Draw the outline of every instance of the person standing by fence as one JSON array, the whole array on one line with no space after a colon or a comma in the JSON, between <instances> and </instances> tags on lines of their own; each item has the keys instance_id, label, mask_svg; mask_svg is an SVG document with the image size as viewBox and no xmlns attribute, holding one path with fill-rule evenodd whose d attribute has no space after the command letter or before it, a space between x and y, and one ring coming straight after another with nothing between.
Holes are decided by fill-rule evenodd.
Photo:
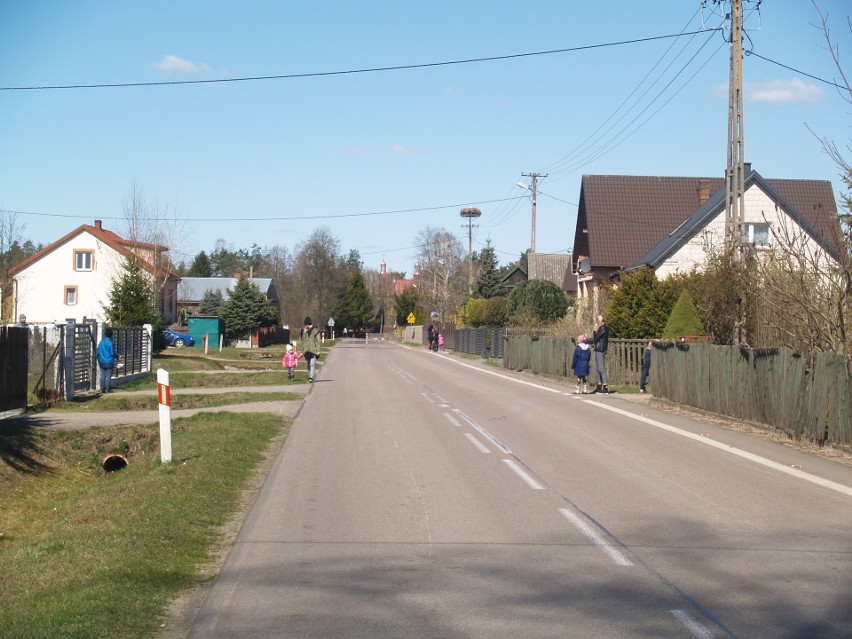
<instances>
[{"instance_id":1,"label":"person standing by fence","mask_svg":"<svg viewBox=\"0 0 852 639\"><path fill-rule=\"evenodd\" d=\"M640 393L646 393L646 384L651 365L651 357L653 346L653 344L650 340L644 350L643 363L640 379Z\"/></svg>"},{"instance_id":2,"label":"person standing by fence","mask_svg":"<svg viewBox=\"0 0 852 639\"><path fill-rule=\"evenodd\" d=\"M572 359L571 367L574 373L577 377L577 386L574 394L588 393L587 380L590 370L590 366L591 352L589 346L586 342L586 335L580 335L577 339L577 344Z\"/></svg>"},{"instance_id":3,"label":"person standing by fence","mask_svg":"<svg viewBox=\"0 0 852 639\"><path fill-rule=\"evenodd\" d=\"M113 371L118 356L116 355L112 337L113 333L112 328L108 327L104 329L104 335L97 347L97 356L100 373L100 388L102 393L111 393L110 385Z\"/></svg>"},{"instance_id":4,"label":"person standing by fence","mask_svg":"<svg viewBox=\"0 0 852 639\"><path fill-rule=\"evenodd\" d=\"M595 364L598 382L594 393L602 392L608 394L608 383L605 365L605 359L608 346L609 328L603 315L598 315L593 338L593 347L595 354Z\"/></svg>"}]
</instances>

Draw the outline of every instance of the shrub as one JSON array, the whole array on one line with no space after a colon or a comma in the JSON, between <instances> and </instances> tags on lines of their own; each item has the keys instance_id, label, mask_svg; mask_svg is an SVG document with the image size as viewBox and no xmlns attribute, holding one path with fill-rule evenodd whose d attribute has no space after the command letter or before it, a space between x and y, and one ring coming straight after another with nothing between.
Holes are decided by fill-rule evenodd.
<instances>
[{"instance_id":1,"label":"shrub","mask_svg":"<svg viewBox=\"0 0 852 639\"><path fill-rule=\"evenodd\" d=\"M680 336L701 336L705 334L705 330L692 297L688 291L683 290L669 318L662 335L663 339L674 339Z\"/></svg>"},{"instance_id":2,"label":"shrub","mask_svg":"<svg viewBox=\"0 0 852 639\"><path fill-rule=\"evenodd\" d=\"M550 323L560 319L566 314L568 306L567 298L559 286L551 282L543 280L528 280L517 285L512 292L507 303L507 314L514 320L520 315L530 312L541 322Z\"/></svg>"}]
</instances>

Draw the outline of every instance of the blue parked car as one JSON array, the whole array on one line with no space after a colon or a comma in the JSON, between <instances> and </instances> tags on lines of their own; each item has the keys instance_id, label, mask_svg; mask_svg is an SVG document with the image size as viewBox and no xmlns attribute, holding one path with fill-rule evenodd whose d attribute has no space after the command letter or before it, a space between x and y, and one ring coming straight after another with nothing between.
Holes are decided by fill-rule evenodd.
<instances>
[{"instance_id":1,"label":"blue parked car","mask_svg":"<svg viewBox=\"0 0 852 639\"><path fill-rule=\"evenodd\" d=\"M168 327L163 330L163 335L166 345L181 348L185 346L193 346L195 342L194 338L186 334L180 333Z\"/></svg>"}]
</instances>

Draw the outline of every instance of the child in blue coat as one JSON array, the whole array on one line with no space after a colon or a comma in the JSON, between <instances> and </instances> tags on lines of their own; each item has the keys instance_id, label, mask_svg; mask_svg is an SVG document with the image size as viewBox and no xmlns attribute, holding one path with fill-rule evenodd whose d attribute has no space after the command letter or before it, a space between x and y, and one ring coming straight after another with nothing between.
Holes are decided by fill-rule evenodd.
<instances>
[{"instance_id":1,"label":"child in blue coat","mask_svg":"<svg viewBox=\"0 0 852 639\"><path fill-rule=\"evenodd\" d=\"M586 342L586 335L580 335L577 339L577 345L573 355L571 367L577 377L577 386L574 394L587 393L587 377L590 372L590 366L591 350L589 346Z\"/></svg>"}]
</instances>

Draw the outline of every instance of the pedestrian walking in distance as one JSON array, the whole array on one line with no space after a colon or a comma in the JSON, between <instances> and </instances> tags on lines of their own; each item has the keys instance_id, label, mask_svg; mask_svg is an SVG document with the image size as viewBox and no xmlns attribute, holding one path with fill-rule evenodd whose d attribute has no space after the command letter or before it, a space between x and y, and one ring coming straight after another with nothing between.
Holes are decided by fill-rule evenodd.
<instances>
[{"instance_id":1,"label":"pedestrian walking in distance","mask_svg":"<svg viewBox=\"0 0 852 639\"><path fill-rule=\"evenodd\" d=\"M302 340L302 347L308 373L308 382L313 384L315 373L316 362L320 355L321 351L321 341L320 332L318 328L312 324L310 316L304 318L304 326Z\"/></svg>"},{"instance_id":2,"label":"pedestrian walking in distance","mask_svg":"<svg viewBox=\"0 0 852 639\"><path fill-rule=\"evenodd\" d=\"M595 355L595 364L597 375L597 386L594 392L608 393L608 383L605 362L606 353L608 348L609 328L603 315L598 315L593 338L593 348Z\"/></svg>"},{"instance_id":3,"label":"pedestrian walking in distance","mask_svg":"<svg viewBox=\"0 0 852 639\"><path fill-rule=\"evenodd\" d=\"M295 370L299 359L302 359L302 354L297 351L291 344L286 344L286 351L282 359L282 365L287 368L289 381L293 381L295 377Z\"/></svg>"},{"instance_id":4,"label":"pedestrian walking in distance","mask_svg":"<svg viewBox=\"0 0 852 639\"><path fill-rule=\"evenodd\" d=\"M579 335L577 339L577 344L572 359L571 367L574 373L577 377L577 384L575 394L588 393L587 380L590 371L591 349L587 343L585 335Z\"/></svg>"}]
</instances>

